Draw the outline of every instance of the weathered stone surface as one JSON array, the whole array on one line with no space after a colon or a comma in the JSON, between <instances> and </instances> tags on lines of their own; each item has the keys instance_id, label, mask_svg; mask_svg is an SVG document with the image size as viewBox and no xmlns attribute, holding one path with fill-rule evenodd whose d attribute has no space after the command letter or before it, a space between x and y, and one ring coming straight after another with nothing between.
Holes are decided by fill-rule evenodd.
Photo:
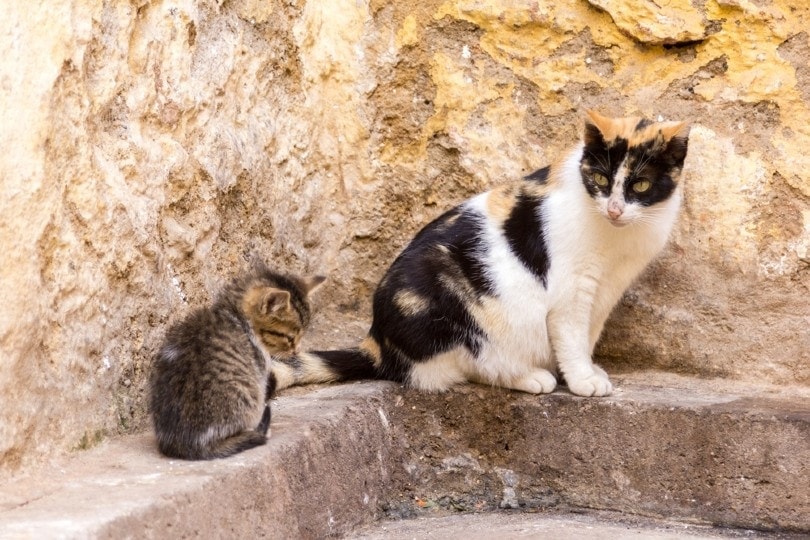
<instances>
[{"instance_id":1,"label":"weathered stone surface","mask_svg":"<svg viewBox=\"0 0 810 540\"><path fill-rule=\"evenodd\" d=\"M780 395L745 386L733 387L673 377L635 376L617 379L617 394L601 400L580 399L559 391L542 398L469 386L435 397L409 392L405 398L411 409L393 409L392 426L404 432L410 459L391 479L403 485L401 498L392 501L386 512L392 517L420 515L420 507L478 511L516 506L525 510L568 506L616 510L651 516L690 518L727 526L804 531L809 527L810 494L801 485L807 475L809 412L804 403L808 393Z\"/></svg>"},{"instance_id":2,"label":"weathered stone surface","mask_svg":"<svg viewBox=\"0 0 810 540\"><path fill-rule=\"evenodd\" d=\"M638 516L658 516L682 522L669 525L686 533L685 522L733 526L798 533L810 531L810 495L806 489L810 419L806 392L648 375L617 379L617 395L599 401L579 398L562 391L541 397L470 385L442 395L427 395L387 383L363 383L290 391L275 401L272 434L268 444L227 459L204 462L173 461L158 455L153 434L141 434L110 441L26 478L19 478L0 486L0 529L5 537L86 538L244 537L319 538L344 535L380 517L429 517L446 513L495 511L502 509L543 513L603 509L623 513L610 519L608 530L639 523ZM646 539L654 531L641 528Z\"/></svg>"},{"instance_id":3,"label":"weathered stone surface","mask_svg":"<svg viewBox=\"0 0 810 540\"><path fill-rule=\"evenodd\" d=\"M690 119L694 126L686 172L686 203L679 227L666 253L623 300L598 350L610 370L646 367L792 385L810 384L810 153L810 113L807 90L810 7L782 0L646 3L612 2L602 11L585 2L419 1L145 1L59 0L46 3L5 2L0 5L0 178L0 240L5 258L0 273L0 476L24 471L52 456L91 445L106 437L145 428L144 387L151 357L168 324L211 297L223 280L255 252L288 271L328 273L331 285L320 294L322 346L348 340L343 319L368 314L371 291L390 261L420 227L458 201L509 178L547 164L576 139L581 109ZM685 35L660 17L684 20Z\"/></svg>"},{"instance_id":4,"label":"weathered stone surface","mask_svg":"<svg viewBox=\"0 0 810 540\"><path fill-rule=\"evenodd\" d=\"M622 31L640 43L654 45L671 45L679 43L687 43L704 39L708 35L703 16L689 0L678 0L661 4L650 1L624 0L588 0L590 4L607 12Z\"/></svg>"},{"instance_id":5,"label":"weathered stone surface","mask_svg":"<svg viewBox=\"0 0 810 540\"><path fill-rule=\"evenodd\" d=\"M385 521L375 524L350 535L353 540L411 540L415 538L435 537L450 540L488 540L494 538L501 540L520 540L532 538L553 538L557 540L613 540L617 538L642 538L646 540L713 540L756 536L752 531L723 530L702 525L643 519L616 513L590 512L558 513L553 512L529 513L501 512L497 513L463 514L407 520Z\"/></svg>"},{"instance_id":6,"label":"weathered stone surface","mask_svg":"<svg viewBox=\"0 0 810 540\"><path fill-rule=\"evenodd\" d=\"M322 538L344 534L373 520L379 505L388 488L391 466L397 461L389 454L398 452L378 410L389 384L365 385L330 389L304 397L287 397L276 402L271 439L267 445L223 460L196 462L170 460L158 454L153 434L142 434L109 442L34 476L15 480L0 487L0 530L5 538L178 538L192 536L221 537Z\"/></svg>"}]
</instances>

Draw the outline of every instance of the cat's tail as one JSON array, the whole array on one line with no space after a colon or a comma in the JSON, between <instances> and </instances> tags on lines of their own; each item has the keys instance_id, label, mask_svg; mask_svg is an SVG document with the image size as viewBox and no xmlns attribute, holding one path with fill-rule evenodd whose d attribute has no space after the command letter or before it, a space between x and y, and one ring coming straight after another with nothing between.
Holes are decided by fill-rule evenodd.
<instances>
[{"instance_id":1,"label":"cat's tail","mask_svg":"<svg viewBox=\"0 0 810 540\"><path fill-rule=\"evenodd\" d=\"M265 407L261 420L255 429L243 431L224 439L184 447L178 452L178 448L167 448L161 447L161 451L168 456L191 460L208 460L228 457L243 451L266 444L271 417L271 410L268 402Z\"/></svg>"},{"instance_id":2,"label":"cat's tail","mask_svg":"<svg viewBox=\"0 0 810 540\"><path fill-rule=\"evenodd\" d=\"M379 349L371 338L367 338L359 347L346 349L325 351L311 351L300 353L292 358L274 362L272 371L275 378L275 390L294 385L299 385L345 381L383 378L377 369L380 364Z\"/></svg>"}]
</instances>

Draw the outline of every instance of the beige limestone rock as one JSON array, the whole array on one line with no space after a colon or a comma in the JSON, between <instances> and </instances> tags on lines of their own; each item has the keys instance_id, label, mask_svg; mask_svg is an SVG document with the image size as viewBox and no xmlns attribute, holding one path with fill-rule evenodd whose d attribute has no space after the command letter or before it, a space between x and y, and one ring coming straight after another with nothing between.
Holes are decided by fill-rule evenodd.
<instances>
[{"instance_id":1,"label":"beige limestone rock","mask_svg":"<svg viewBox=\"0 0 810 540\"><path fill-rule=\"evenodd\" d=\"M616 25L625 33L642 44L655 45L668 45L703 40L707 35L704 18L690 0L677 0L665 2L656 2L652 0L588 0L590 4L609 13Z\"/></svg>"},{"instance_id":2,"label":"beige limestone rock","mask_svg":"<svg viewBox=\"0 0 810 540\"><path fill-rule=\"evenodd\" d=\"M685 174L686 201L679 225L666 252L624 298L610 322L597 353L610 370L647 368L793 385L810 384L810 176L809 47L810 8L786 0L679 2L578 2L432 0L292 2L158 0L130 2L58 1L0 3L0 179L0 242L5 259L0 270L0 475L22 473L50 456L90 446L104 437L146 428L145 383L152 356L169 324L210 299L224 280L257 253L287 271L328 273L329 284L319 294L315 331L328 343L349 344L361 334L364 324L345 325L348 318L368 316L371 293L386 267L419 228L454 204L501 181L548 164L576 140L582 110L591 106L607 114L639 114L691 120L693 133Z\"/></svg>"}]
</instances>

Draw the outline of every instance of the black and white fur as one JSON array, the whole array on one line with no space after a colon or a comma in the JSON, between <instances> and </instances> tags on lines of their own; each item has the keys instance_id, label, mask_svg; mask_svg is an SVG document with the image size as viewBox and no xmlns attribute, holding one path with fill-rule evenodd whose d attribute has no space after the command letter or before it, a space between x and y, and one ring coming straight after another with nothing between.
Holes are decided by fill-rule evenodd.
<instances>
[{"instance_id":1,"label":"black and white fur","mask_svg":"<svg viewBox=\"0 0 810 540\"><path fill-rule=\"evenodd\" d=\"M624 291L663 248L677 217L683 193L679 180L687 150L688 126L681 122L652 122L637 118L610 119L591 111L586 119L583 139L561 161L521 179L471 198L428 224L393 262L373 296L373 322L368 336L357 349L306 352L285 363L273 364L278 388L296 384L365 378L391 379L428 391L442 391L467 380L537 394L553 391L561 374L572 394L603 397L613 390L606 372L592 361L593 351L607 318Z\"/></svg>"}]
</instances>

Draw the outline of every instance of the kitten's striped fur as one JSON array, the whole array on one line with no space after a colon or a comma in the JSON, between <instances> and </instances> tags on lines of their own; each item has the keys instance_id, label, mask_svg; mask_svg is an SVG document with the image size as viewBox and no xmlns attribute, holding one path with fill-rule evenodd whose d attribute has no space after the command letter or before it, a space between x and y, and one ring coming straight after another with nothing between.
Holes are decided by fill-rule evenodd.
<instances>
[{"instance_id":1,"label":"kitten's striped fur","mask_svg":"<svg viewBox=\"0 0 810 540\"><path fill-rule=\"evenodd\" d=\"M682 196L679 180L687 149L689 128L683 122L652 122L638 118L611 119L591 111L585 120L583 139L562 160L519 180L478 195L441 215L416 235L387 271L373 297L373 322L368 336L357 349L311 352L298 355L278 378L280 387L295 384L365 378L391 379L430 391L442 391L459 382L472 381L535 393L552 392L561 374L572 393L586 396L610 394L612 386L605 372L591 361L592 352L608 315L624 291L665 244L676 219Z\"/></svg>"},{"instance_id":2,"label":"kitten's striped fur","mask_svg":"<svg viewBox=\"0 0 810 540\"><path fill-rule=\"evenodd\" d=\"M270 420L270 406L266 401L274 392L275 382L270 366L279 356L292 355L310 318L308 296L325 278L317 277L304 279L275 273L260 263L253 271L229 283L217 297L212 307L197 309L184 320L170 328L152 366L150 407L160 451L170 457L189 459L208 459L224 457L265 443Z\"/></svg>"}]
</instances>

